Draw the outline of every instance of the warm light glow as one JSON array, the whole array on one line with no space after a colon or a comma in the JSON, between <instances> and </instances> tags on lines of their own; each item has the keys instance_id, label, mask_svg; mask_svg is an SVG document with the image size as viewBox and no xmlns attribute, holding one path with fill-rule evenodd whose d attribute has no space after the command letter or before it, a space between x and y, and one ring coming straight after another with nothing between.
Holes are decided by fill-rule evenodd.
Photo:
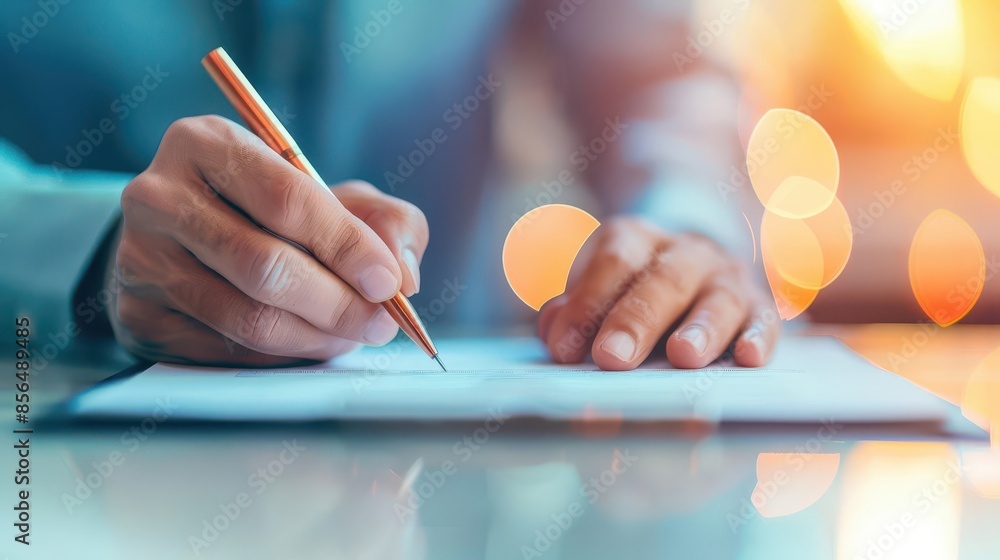
<instances>
[{"instance_id":1,"label":"warm light glow","mask_svg":"<svg viewBox=\"0 0 1000 560\"><path fill-rule=\"evenodd\" d=\"M772 109L761 118L750 137L746 157L747 169L755 192L765 208L775 214L788 218L806 218L817 214L829 207L836 195L839 181L839 162L836 149L830 137L820 124L806 114L789 109Z\"/></svg>"},{"instance_id":2,"label":"warm light glow","mask_svg":"<svg viewBox=\"0 0 1000 560\"><path fill-rule=\"evenodd\" d=\"M838 522L837 558L845 560L864 558L919 560L947 560L957 558L958 552L961 512L961 468L956 455L948 443L918 443L862 442L846 458L841 478L842 505Z\"/></svg>"},{"instance_id":3,"label":"warm light glow","mask_svg":"<svg viewBox=\"0 0 1000 560\"><path fill-rule=\"evenodd\" d=\"M528 212L515 223L507 236L503 250L503 266L506 277L515 294L533 309L538 310L548 300L564 292L571 267L578 253L587 239L599 225L598 221L586 212L571 206L554 204L538 207Z\"/></svg>"},{"instance_id":4,"label":"warm light glow","mask_svg":"<svg viewBox=\"0 0 1000 560\"><path fill-rule=\"evenodd\" d=\"M791 515L804 509L818 501L825 493L836 477L840 462L840 453L759 453L757 460L757 483L751 495L751 502L762 516L769 518Z\"/></svg>"},{"instance_id":5,"label":"warm light glow","mask_svg":"<svg viewBox=\"0 0 1000 560\"><path fill-rule=\"evenodd\" d=\"M970 85L963 104L961 123L962 148L968 165L979 182L996 195L1000 197L1000 78L977 78Z\"/></svg>"},{"instance_id":6,"label":"warm light glow","mask_svg":"<svg viewBox=\"0 0 1000 560\"><path fill-rule=\"evenodd\" d=\"M960 0L912 0L892 2L881 0L839 0L861 36L878 51L894 74L915 91L933 99L948 100L953 98L961 81L965 59L965 37Z\"/></svg>"},{"instance_id":7,"label":"warm light glow","mask_svg":"<svg viewBox=\"0 0 1000 560\"><path fill-rule=\"evenodd\" d=\"M985 279L985 259L982 244L976 233L962 218L946 210L937 210L929 215L920 225L912 241L909 257L909 276L912 289L920 306L930 319L942 326L948 326L958 321L972 309L981 295Z\"/></svg>"},{"instance_id":8,"label":"warm light glow","mask_svg":"<svg viewBox=\"0 0 1000 560\"><path fill-rule=\"evenodd\" d=\"M853 244L853 236L850 219L844 207L836 198L823 212L802 220L785 218L768 211L763 215L760 235L762 252L766 254L777 272L789 283L808 290L819 290L833 282L843 270L850 256Z\"/></svg>"},{"instance_id":9,"label":"warm light glow","mask_svg":"<svg viewBox=\"0 0 1000 560\"><path fill-rule=\"evenodd\" d=\"M761 255L766 276L780 316L785 321L793 319L801 314L811 305L818 295L818 290L799 287L787 281L777 270L768 253L762 251Z\"/></svg>"},{"instance_id":10,"label":"warm light glow","mask_svg":"<svg viewBox=\"0 0 1000 560\"><path fill-rule=\"evenodd\" d=\"M976 368L966 383L961 405L963 415L985 429L989 429L994 448L1000 449L1000 347L986 357Z\"/></svg>"},{"instance_id":11,"label":"warm light glow","mask_svg":"<svg viewBox=\"0 0 1000 560\"><path fill-rule=\"evenodd\" d=\"M1000 449L995 447L991 449L980 449L965 451L961 454L966 477L976 492L982 497L993 500L1000 500Z\"/></svg>"}]
</instances>

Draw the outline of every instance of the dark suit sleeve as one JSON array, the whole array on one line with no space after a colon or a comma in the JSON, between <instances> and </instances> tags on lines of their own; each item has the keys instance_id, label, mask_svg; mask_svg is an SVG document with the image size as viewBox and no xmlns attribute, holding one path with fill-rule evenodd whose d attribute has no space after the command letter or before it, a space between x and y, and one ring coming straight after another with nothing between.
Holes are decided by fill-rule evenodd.
<instances>
[{"instance_id":1,"label":"dark suit sleeve","mask_svg":"<svg viewBox=\"0 0 1000 560\"><path fill-rule=\"evenodd\" d=\"M93 306L87 301L74 305L73 298L78 286L118 218L120 193L130 177L124 175L84 171L58 172L47 166L36 166L11 145L0 139L0 280L0 318L13 327L13 318L28 316L32 326L33 345L39 350L59 351L72 338L92 330L103 321L101 301L108 301L105 294L93 289Z\"/></svg>"}]
</instances>

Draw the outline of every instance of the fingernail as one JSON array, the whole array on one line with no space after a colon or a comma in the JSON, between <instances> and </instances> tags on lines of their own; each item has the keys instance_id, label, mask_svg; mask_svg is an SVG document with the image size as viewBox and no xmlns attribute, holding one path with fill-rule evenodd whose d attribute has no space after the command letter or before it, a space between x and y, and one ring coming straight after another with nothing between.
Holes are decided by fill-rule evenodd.
<instances>
[{"instance_id":1,"label":"fingernail","mask_svg":"<svg viewBox=\"0 0 1000 560\"><path fill-rule=\"evenodd\" d=\"M619 331L613 333L605 339L602 345L602 349L624 362L629 362L633 359L636 349L636 345L635 341L631 336L624 332Z\"/></svg>"},{"instance_id":2,"label":"fingernail","mask_svg":"<svg viewBox=\"0 0 1000 560\"><path fill-rule=\"evenodd\" d=\"M408 247L403 249L402 254L402 258L408 269L414 284L414 293L419 292L420 284L420 273L418 260L414 251Z\"/></svg>"},{"instance_id":3,"label":"fingernail","mask_svg":"<svg viewBox=\"0 0 1000 560\"><path fill-rule=\"evenodd\" d=\"M398 326L387 312L380 310L380 312L367 328L363 338L368 344L377 345L385 344L393 339L397 334Z\"/></svg>"},{"instance_id":4,"label":"fingernail","mask_svg":"<svg viewBox=\"0 0 1000 560\"><path fill-rule=\"evenodd\" d=\"M362 274L359 280L359 284L364 296L371 300L378 301L384 301L394 296L397 290L397 281L395 276L387 267L380 265L374 265Z\"/></svg>"},{"instance_id":5,"label":"fingernail","mask_svg":"<svg viewBox=\"0 0 1000 560\"><path fill-rule=\"evenodd\" d=\"M691 343L697 354L700 356L706 352L708 343L708 333L704 328L698 325L691 325L682 330L677 336L680 339L686 340Z\"/></svg>"}]
</instances>

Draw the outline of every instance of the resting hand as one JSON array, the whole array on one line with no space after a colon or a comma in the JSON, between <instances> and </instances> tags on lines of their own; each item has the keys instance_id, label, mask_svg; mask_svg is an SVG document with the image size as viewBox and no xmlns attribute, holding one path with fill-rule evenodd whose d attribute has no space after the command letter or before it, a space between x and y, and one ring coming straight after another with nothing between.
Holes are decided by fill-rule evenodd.
<instances>
[{"instance_id":1,"label":"resting hand","mask_svg":"<svg viewBox=\"0 0 1000 560\"><path fill-rule=\"evenodd\" d=\"M566 292L543 306L539 319L539 333L556 361L564 363L580 362L591 354L597 366L607 370L626 370L635 368L651 354L665 336L667 357L673 366L684 368L704 367L721 356L731 345L736 365L756 368L766 363L778 338L779 324L771 299L755 285L740 262L710 240L696 235L671 235L650 224L634 219L619 219L600 228L596 237L587 243L593 248L589 257L579 256L583 267Z\"/></svg>"}]
</instances>

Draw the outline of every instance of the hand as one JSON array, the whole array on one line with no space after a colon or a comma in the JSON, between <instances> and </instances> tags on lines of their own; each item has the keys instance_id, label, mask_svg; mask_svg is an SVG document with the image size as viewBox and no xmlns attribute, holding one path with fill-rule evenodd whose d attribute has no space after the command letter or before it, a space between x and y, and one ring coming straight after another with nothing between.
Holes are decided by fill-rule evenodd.
<instances>
[{"instance_id":1,"label":"hand","mask_svg":"<svg viewBox=\"0 0 1000 560\"><path fill-rule=\"evenodd\" d=\"M779 323L770 298L750 280L748 271L712 241L696 235L671 235L646 222L625 218L605 224L588 244L594 249L589 258L580 255L583 267L564 294L543 306L539 319L539 333L556 361L564 363L581 362L590 353L598 366L606 370L627 370L635 368L648 357L664 336L670 334L664 347L671 365L682 368L704 367L719 357L733 344L733 356L737 365L757 368L767 362L778 337Z\"/></svg>"},{"instance_id":2,"label":"hand","mask_svg":"<svg viewBox=\"0 0 1000 560\"><path fill-rule=\"evenodd\" d=\"M281 365L303 360L325 360L365 344L382 344L394 338L398 327L380 304L401 290L408 296L419 289L419 263L428 242L428 227L423 215L415 206L382 193L368 183L350 182L328 189L285 161L249 131L219 116L180 119L169 128L150 167L128 184L122 195L123 222L109 281L121 284L108 314L117 338L131 352L145 359L235 365ZM310 255L261 228L301 245Z\"/></svg>"}]
</instances>

